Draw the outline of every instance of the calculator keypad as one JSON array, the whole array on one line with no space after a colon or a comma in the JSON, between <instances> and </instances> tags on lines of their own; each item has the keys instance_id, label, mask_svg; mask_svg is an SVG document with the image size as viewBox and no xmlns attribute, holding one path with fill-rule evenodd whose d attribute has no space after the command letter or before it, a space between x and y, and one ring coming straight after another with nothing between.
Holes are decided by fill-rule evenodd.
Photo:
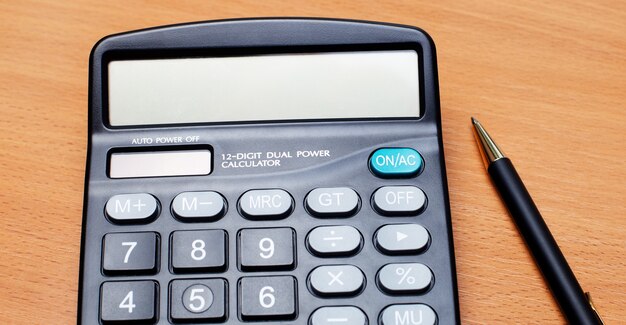
<instances>
[{"instance_id":1,"label":"calculator keypad","mask_svg":"<svg viewBox=\"0 0 626 325\"><path fill-rule=\"evenodd\" d=\"M228 211L228 200L218 191L193 191L179 193L172 198L169 209L173 218L181 227L167 234L149 231L113 232L105 234L102 240L102 272L108 277L159 275L161 261L167 255L171 277L166 290L160 292L158 283L151 279L139 278L135 281L104 281L101 286L100 307L101 321L106 324L120 322L157 323L161 295L167 296L167 318L174 323L221 323L238 320L242 322L308 320L310 325L362 325L437 324L437 316L434 310L419 300L434 286L436 276L420 256L428 251L432 237L416 216L426 209L427 197L420 187L409 185L385 185L365 194L348 187L323 187L315 188L297 198L284 189L255 189L244 192L235 201L242 226L233 231L220 227ZM133 224L132 229L157 217L161 208L159 200L150 193L113 195L106 203L105 214L116 227ZM359 308L359 295L373 288L380 294L389 297L391 303L377 312L377 319L368 319L369 312ZM316 218L318 224L296 233L297 224L275 220L292 217L298 201L304 208L297 217ZM366 250L386 259L386 264L371 266L350 261ZM362 208L361 195L368 195L370 204L368 218L375 218L376 228L361 228L365 219L359 219L359 212ZM299 301L308 301L307 295L323 304L299 316ZM160 252L161 236L169 236L167 252ZM233 261L229 261L229 250L236 250ZM237 294L237 301L229 301L230 292ZM236 314L229 314L229 307L236 304ZM267 227L266 225L295 225L291 227ZM229 277L232 269L240 274L234 278ZM305 250L299 252L299 241L304 244ZM345 304L338 304L338 299L345 299ZM407 219L391 219L386 217L403 217ZM407 303L406 297L416 297Z\"/></svg>"}]
</instances>

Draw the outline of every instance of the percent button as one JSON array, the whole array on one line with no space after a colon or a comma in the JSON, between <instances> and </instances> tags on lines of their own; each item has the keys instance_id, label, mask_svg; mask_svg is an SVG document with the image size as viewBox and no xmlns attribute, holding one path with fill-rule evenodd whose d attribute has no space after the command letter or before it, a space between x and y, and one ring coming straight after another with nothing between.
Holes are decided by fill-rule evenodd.
<instances>
[{"instance_id":1,"label":"percent button","mask_svg":"<svg viewBox=\"0 0 626 325\"><path fill-rule=\"evenodd\" d=\"M396 264L388 264L381 268L377 275L378 282L382 290L390 294L418 293L429 289L433 281L433 273L426 265L419 263L398 263Z\"/></svg>"}]
</instances>

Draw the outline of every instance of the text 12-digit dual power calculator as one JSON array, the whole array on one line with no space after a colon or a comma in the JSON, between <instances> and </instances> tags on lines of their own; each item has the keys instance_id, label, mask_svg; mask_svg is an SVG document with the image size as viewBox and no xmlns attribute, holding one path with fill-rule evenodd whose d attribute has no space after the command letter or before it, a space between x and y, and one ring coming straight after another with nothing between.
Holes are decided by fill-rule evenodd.
<instances>
[{"instance_id":1,"label":"text 12-digit dual power calculator","mask_svg":"<svg viewBox=\"0 0 626 325\"><path fill-rule=\"evenodd\" d=\"M94 48L90 57L89 134L84 210L78 316L78 324L131 324L250 323L324 325L426 325L459 323L454 256L442 141L435 50L430 37L422 31L411 27L351 21L312 19L258 19L205 22L148 29L105 37Z\"/></svg>"}]
</instances>

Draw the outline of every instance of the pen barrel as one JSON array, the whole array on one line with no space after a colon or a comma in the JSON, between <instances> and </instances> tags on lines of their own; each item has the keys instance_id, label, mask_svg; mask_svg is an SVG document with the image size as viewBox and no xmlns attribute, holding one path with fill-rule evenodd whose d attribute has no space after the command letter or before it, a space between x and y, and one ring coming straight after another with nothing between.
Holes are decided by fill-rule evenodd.
<instances>
[{"instance_id":1,"label":"pen barrel","mask_svg":"<svg viewBox=\"0 0 626 325\"><path fill-rule=\"evenodd\" d=\"M522 181L511 162L508 158L500 158L489 165L488 171L501 197L508 209L537 264L569 324L600 324L597 319L572 271Z\"/></svg>"}]
</instances>

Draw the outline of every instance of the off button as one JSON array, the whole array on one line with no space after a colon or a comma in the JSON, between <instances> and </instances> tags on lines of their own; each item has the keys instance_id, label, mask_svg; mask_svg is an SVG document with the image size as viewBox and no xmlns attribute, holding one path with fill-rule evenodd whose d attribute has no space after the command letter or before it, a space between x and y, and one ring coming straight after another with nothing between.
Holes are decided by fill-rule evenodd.
<instances>
[{"instance_id":1,"label":"off button","mask_svg":"<svg viewBox=\"0 0 626 325\"><path fill-rule=\"evenodd\" d=\"M424 162L420 154L415 150L411 148L379 148L371 155L369 163L371 171L377 176L383 178L408 178L413 177L419 174L423 168Z\"/></svg>"}]
</instances>

